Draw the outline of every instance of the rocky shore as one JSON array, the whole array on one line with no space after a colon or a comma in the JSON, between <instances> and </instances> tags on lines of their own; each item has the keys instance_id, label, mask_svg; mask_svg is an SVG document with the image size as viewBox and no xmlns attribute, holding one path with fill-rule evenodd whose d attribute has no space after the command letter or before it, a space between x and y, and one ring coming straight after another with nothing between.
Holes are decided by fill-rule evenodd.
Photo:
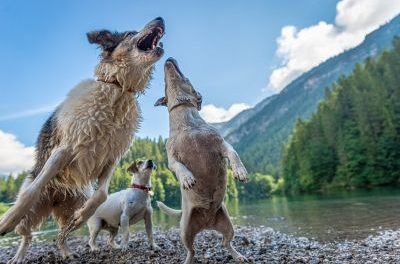
<instances>
[{"instance_id":1,"label":"rocky shore","mask_svg":"<svg viewBox=\"0 0 400 264\"><path fill-rule=\"evenodd\" d=\"M400 263L400 231L385 231L362 240L324 243L306 238L287 235L265 227L237 227L235 239L233 243L237 250L247 257L250 263L360 263L364 264L371 263ZM131 234L129 249L125 253L118 249L110 249L105 246L107 235L99 236L98 240L101 247L99 252L91 253L87 245L88 237L75 237L69 239L69 244L77 256L73 259L63 261L54 243L48 243L34 244L29 251L27 258L27 263L152 263L182 263L185 257L185 251L180 241L179 232L176 228L166 231L155 231L155 240L162 250L154 251L149 249L144 231ZM222 237L214 231L206 231L197 236L195 245L196 253L196 263L235 263L221 244ZM14 255L16 248L0 248L0 263L5 263Z\"/></svg>"}]
</instances>

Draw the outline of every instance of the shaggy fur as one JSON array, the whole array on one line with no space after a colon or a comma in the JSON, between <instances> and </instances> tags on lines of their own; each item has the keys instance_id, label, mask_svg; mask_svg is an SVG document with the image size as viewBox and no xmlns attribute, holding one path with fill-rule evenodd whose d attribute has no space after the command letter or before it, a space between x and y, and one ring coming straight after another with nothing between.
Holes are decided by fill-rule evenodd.
<instances>
[{"instance_id":1,"label":"shaggy fur","mask_svg":"<svg viewBox=\"0 0 400 264\"><path fill-rule=\"evenodd\" d=\"M115 33L105 30L87 33L89 42L99 45L102 49L101 61L97 67L95 74L98 80L87 80L82 82L71 91L65 100L45 123L40 133L37 144L36 164L30 176L25 180L15 204L0 221L0 234L4 234L15 229L23 238L19 250L10 263L19 263L23 261L32 237L31 232L52 214L57 221L61 229L58 239L58 243L64 258L72 255L65 242L67 235L80 226L93 214L98 206L106 200L110 180L114 168L128 148L140 122L140 110L135 97L146 89L153 69L153 64L163 55L163 50L157 45L164 32L164 24L162 18L157 18L145 26L141 32L133 32Z\"/></svg>"},{"instance_id":2,"label":"shaggy fur","mask_svg":"<svg viewBox=\"0 0 400 264\"><path fill-rule=\"evenodd\" d=\"M243 261L246 259L232 247L231 242L234 235L233 227L223 201L225 194L227 182L227 166L226 159L228 159L233 170L235 178L241 181L247 181L247 172L236 152L219 134L216 129L206 123L199 115L202 99L200 95L180 71L175 60L170 58L165 65L166 96L157 101L156 105L166 105L169 111L170 131L167 146L167 151L169 168L173 171L181 184L182 200L182 211L172 209L160 202L158 203L161 210L170 215L181 216L180 228L182 241L188 252L185 264L193 263L194 259L193 241L197 233L204 229L214 229L222 233L224 237L223 244L237 260Z\"/></svg>"}]
</instances>

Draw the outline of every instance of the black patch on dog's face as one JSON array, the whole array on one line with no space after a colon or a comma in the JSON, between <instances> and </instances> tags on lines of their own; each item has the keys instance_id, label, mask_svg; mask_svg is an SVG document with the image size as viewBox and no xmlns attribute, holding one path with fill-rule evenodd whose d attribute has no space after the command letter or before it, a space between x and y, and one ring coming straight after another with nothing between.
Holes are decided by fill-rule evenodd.
<instances>
[{"instance_id":1,"label":"black patch on dog's face","mask_svg":"<svg viewBox=\"0 0 400 264\"><path fill-rule=\"evenodd\" d=\"M127 171L133 173L137 173L138 171L138 165L136 161L134 162L128 167Z\"/></svg>"},{"instance_id":2,"label":"black patch on dog's face","mask_svg":"<svg viewBox=\"0 0 400 264\"><path fill-rule=\"evenodd\" d=\"M95 31L89 32L88 31L87 36L89 43L93 44L97 44L102 48L103 52L103 57L106 57L111 54L120 43L125 39L131 36L137 35L137 31L129 31L120 33L118 32L111 32L108 30L101 30L99 31Z\"/></svg>"}]
</instances>

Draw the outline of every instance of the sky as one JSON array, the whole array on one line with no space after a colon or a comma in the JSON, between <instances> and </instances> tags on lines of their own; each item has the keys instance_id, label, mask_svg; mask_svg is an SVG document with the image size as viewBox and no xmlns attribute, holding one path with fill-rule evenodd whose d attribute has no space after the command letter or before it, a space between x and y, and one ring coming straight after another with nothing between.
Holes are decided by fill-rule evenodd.
<instances>
[{"instance_id":1,"label":"sky","mask_svg":"<svg viewBox=\"0 0 400 264\"><path fill-rule=\"evenodd\" d=\"M166 109L153 107L154 102L164 94L163 63L170 56L177 59L183 72L203 96L203 108L201 115L209 122L225 122L242 110L253 106L263 99L279 91L295 78L328 58L360 43L367 34L400 12L400 0L305 0L201 1L131 1L43 1L1 0L0 5L0 30L2 36L0 44L0 150L0 174L28 169L33 163L34 144L43 123L52 111L65 97L69 90L82 80L93 77L94 68L98 61L99 49L87 42L86 32L97 29L124 30L137 30L159 15L165 19L166 33L162 40L166 54L157 64L151 85L145 94L139 97L143 118L138 137L168 136L168 115Z\"/></svg>"}]
</instances>

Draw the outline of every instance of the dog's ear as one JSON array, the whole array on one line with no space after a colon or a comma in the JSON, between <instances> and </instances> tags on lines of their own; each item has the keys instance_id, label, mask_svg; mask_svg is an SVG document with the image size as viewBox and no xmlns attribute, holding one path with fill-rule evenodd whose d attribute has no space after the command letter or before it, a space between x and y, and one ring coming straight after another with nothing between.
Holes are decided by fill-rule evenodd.
<instances>
[{"instance_id":1,"label":"dog's ear","mask_svg":"<svg viewBox=\"0 0 400 264\"><path fill-rule=\"evenodd\" d=\"M134 162L129 166L127 170L132 173L136 173L138 172L137 163L136 161Z\"/></svg>"},{"instance_id":2,"label":"dog's ear","mask_svg":"<svg viewBox=\"0 0 400 264\"><path fill-rule=\"evenodd\" d=\"M93 44L98 44L105 51L111 51L121 42L123 38L123 34L116 33L113 33L107 30L101 30L99 31L92 31L87 33L87 36L89 43Z\"/></svg>"},{"instance_id":3,"label":"dog's ear","mask_svg":"<svg viewBox=\"0 0 400 264\"><path fill-rule=\"evenodd\" d=\"M167 101L166 97L162 97L158 99L154 105L155 106L167 106Z\"/></svg>"}]
</instances>

